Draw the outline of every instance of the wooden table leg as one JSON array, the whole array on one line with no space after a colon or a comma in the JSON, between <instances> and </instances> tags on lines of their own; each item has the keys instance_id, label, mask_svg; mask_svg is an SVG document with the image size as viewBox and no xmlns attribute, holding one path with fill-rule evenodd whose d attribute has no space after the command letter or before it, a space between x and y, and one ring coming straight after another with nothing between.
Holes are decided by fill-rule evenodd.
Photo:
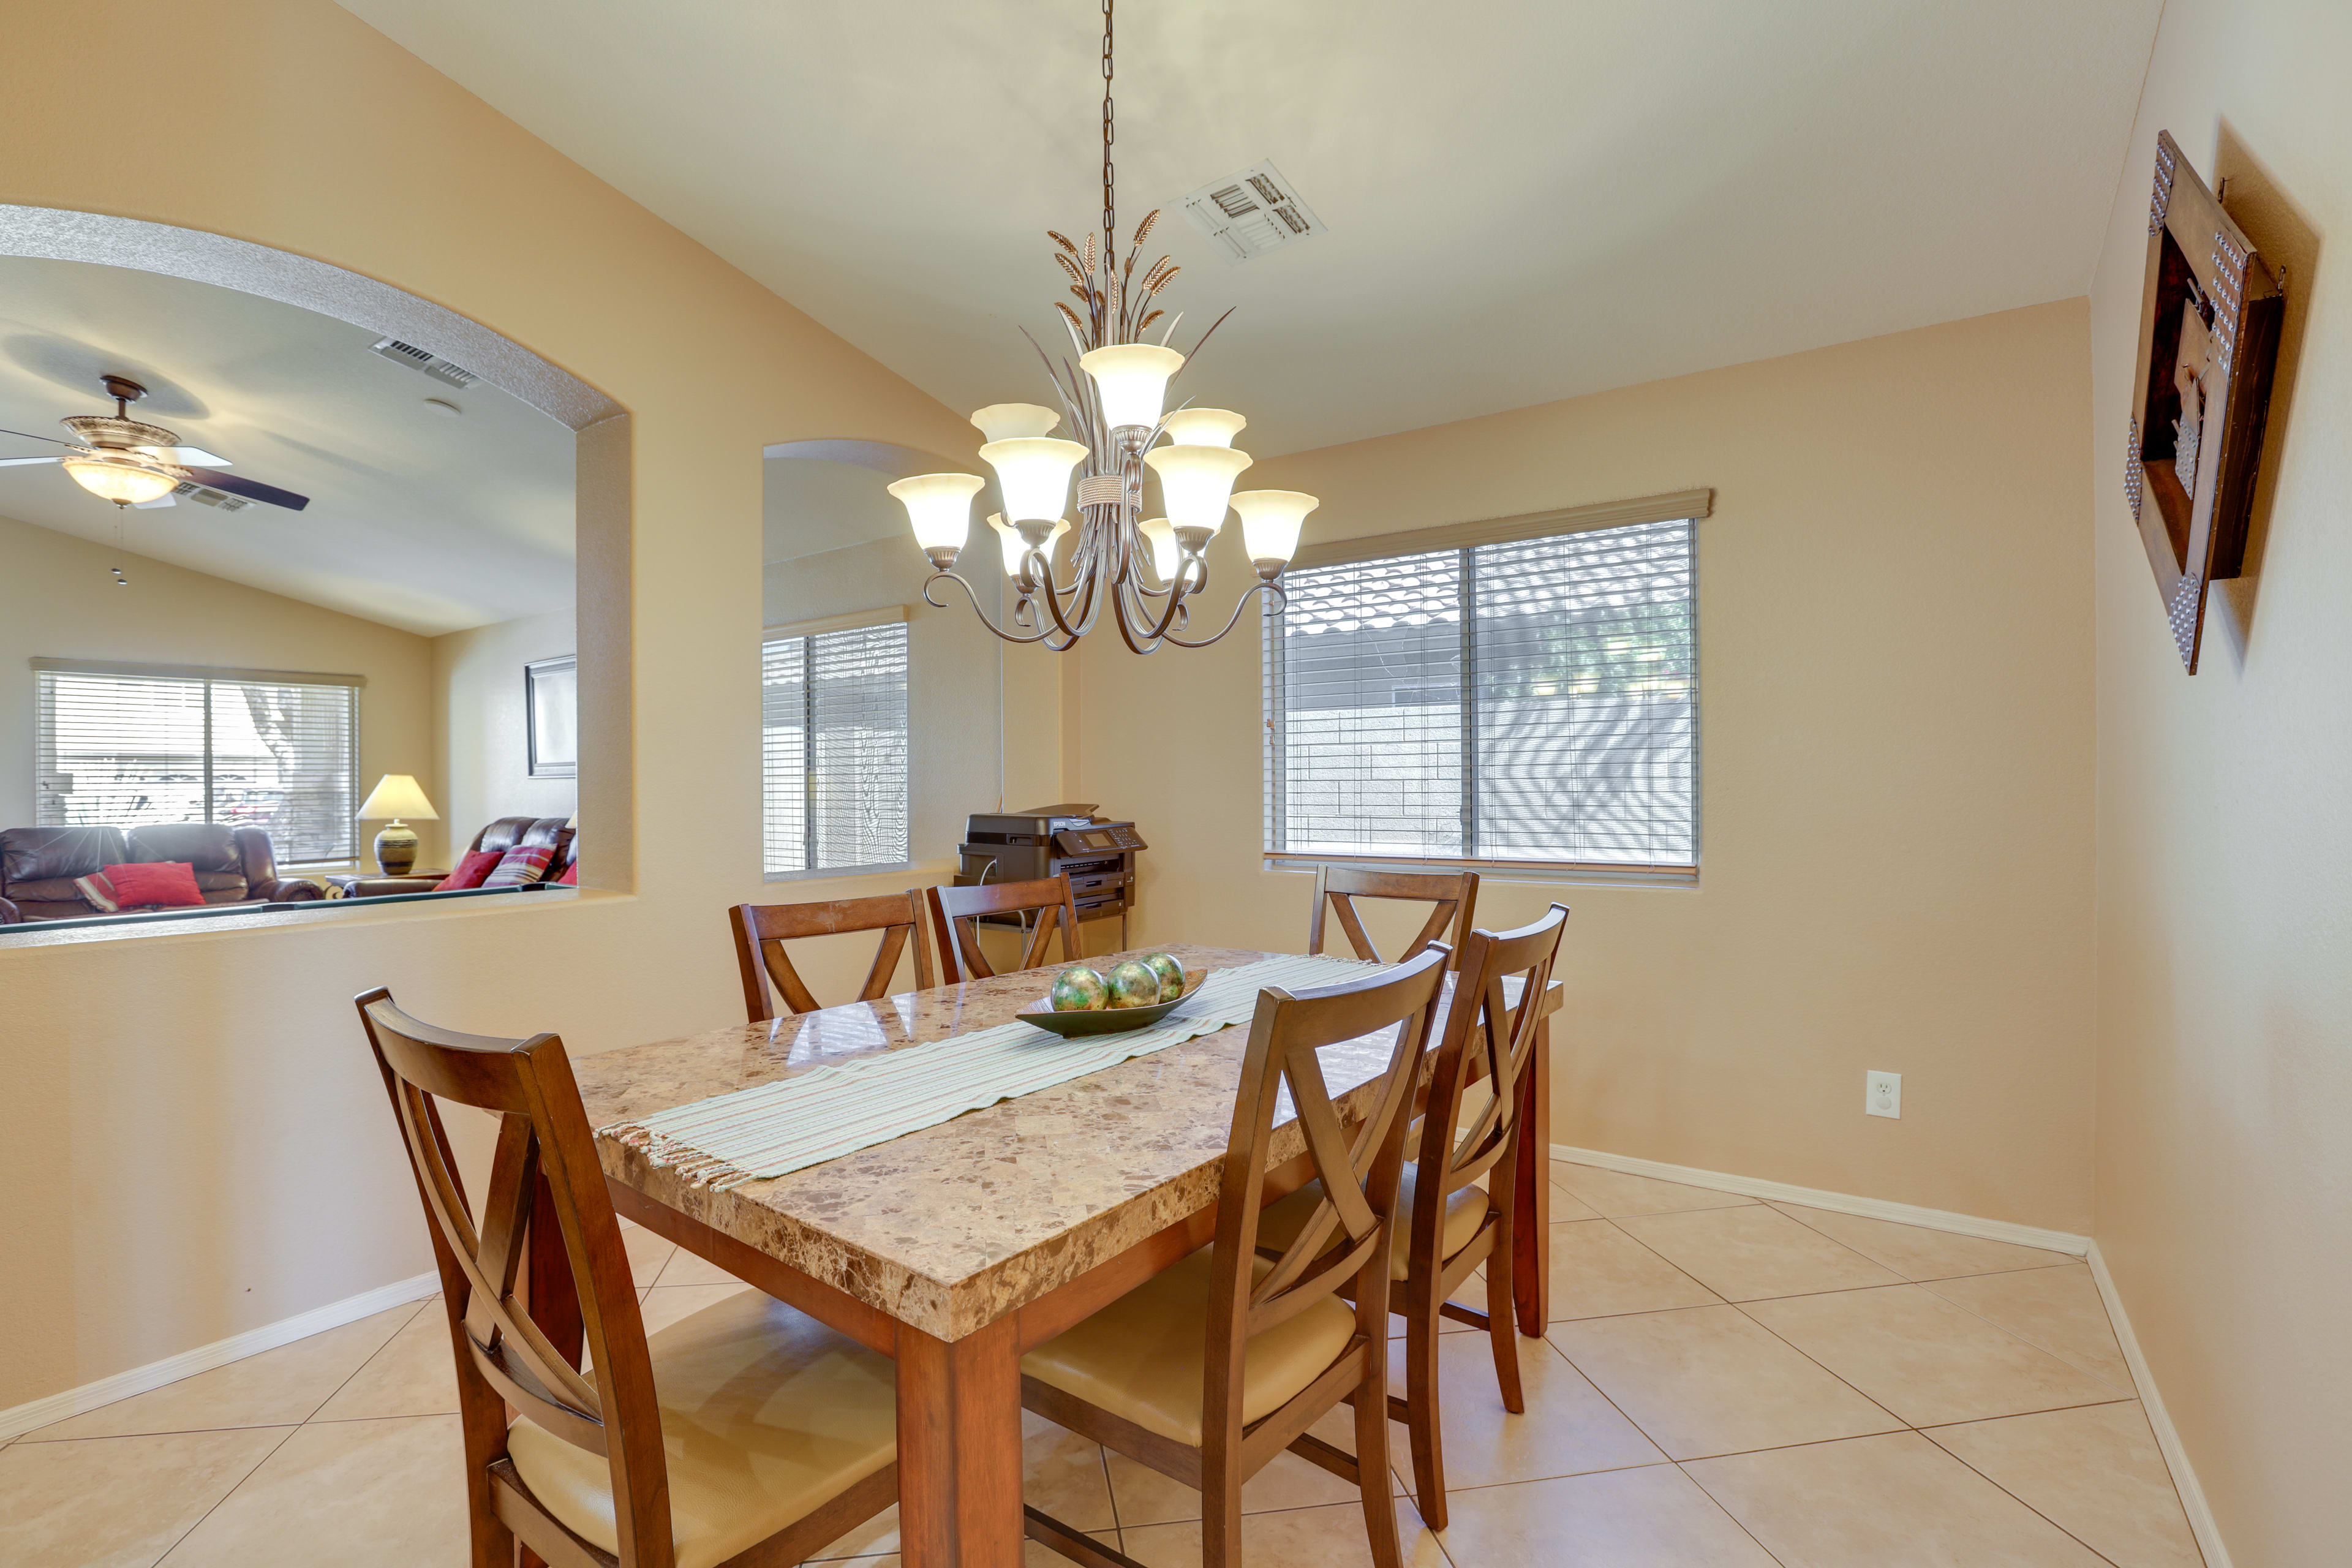
<instances>
[{"instance_id":1,"label":"wooden table leg","mask_svg":"<svg viewBox=\"0 0 2352 1568\"><path fill-rule=\"evenodd\" d=\"M898 1329L896 1358L901 1557L906 1568L1020 1568L1024 1554L1022 1489L1022 1427L1017 1318L1010 1316L960 1341L943 1342L904 1324Z\"/></svg>"},{"instance_id":2,"label":"wooden table leg","mask_svg":"<svg viewBox=\"0 0 2352 1568\"><path fill-rule=\"evenodd\" d=\"M1548 1018L1538 1023L1529 1071L1524 1075L1524 1091L1528 1098L1521 1109L1513 1238L1513 1295L1520 1333L1531 1337L1542 1336L1549 1320L1549 1278L1550 1043Z\"/></svg>"}]
</instances>

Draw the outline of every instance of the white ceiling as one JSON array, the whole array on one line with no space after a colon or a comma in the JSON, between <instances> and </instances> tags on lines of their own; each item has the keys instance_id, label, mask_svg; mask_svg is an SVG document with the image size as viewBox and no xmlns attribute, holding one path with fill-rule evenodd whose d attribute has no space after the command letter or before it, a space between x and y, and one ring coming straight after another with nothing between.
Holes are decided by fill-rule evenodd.
<instances>
[{"instance_id":1,"label":"white ceiling","mask_svg":"<svg viewBox=\"0 0 2352 1568\"><path fill-rule=\"evenodd\" d=\"M208 284L78 262L0 258L0 427L58 437L63 416L114 412L99 384L101 374L126 374L151 392L131 412L231 462L228 470L311 497L299 513L258 503L229 514L184 501L168 509L122 510L84 491L56 465L0 468L0 514L111 545L142 554L427 636L565 607L573 597L573 434L562 425L485 382L461 391L368 352L376 334L321 314ZM18 436L0 436L0 458L38 456L58 449ZM441 397L463 409L456 419L428 409L425 398Z\"/></svg>"},{"instance_id":2,"label":"white ceiling","mask_svg":"<svg viewBox=\"0 0 2352 1568\"><path fill-rule=\"evenodd\" d=\"M1499 0L1475 5L1379 0L1161 0L1118 15L1120 221L1270 157L1330 228L1328 237L1229 266L1171 210L1155 236L1187 268L1166 301L1187 310L1180 348L1229 304L1239 307L1182 391L1251 416L1242 445L1270 456L2082 293L2122 162L2161 0ZM1079 0L343 0L351 10L957 410L1001 400L1050 400L1020 324L1045 338L1063 284L1042 231L1098 225L1098 9Z\"/></svg>"}]
</instances>

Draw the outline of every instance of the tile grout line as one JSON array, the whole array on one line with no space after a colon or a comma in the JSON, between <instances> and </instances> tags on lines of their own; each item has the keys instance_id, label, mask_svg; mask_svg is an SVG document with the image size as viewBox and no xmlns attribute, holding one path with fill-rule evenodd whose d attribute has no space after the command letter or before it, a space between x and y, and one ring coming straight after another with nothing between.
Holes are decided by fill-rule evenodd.
<instances>
[{"instance_id":1,"label":"tile grout line","mask_svg":"<svg viewBox=\"0 0 2352 1568\"><path fill-rule=\"evenodd\" d=\"M268 1460L282 1448L300 1428L300 1423L285 1429L283 1436L257 1458L252 1466L209 1507L150 1563L147 1568L157 1568L205 1522L241 1489Z\"/></svg>"},{"instance_id":2,"label":"tile grout line","mask_svg":"<svg viewBox=\"0 0 2352 1568\"><path fill-rule=\"evenodd\" d=\"M2045 1521L2112 1568L2129 1568L2129 1564L2116 1565L2115 1560L2002 1483L1929 1436L1927 1431L1915 1428L1922 1437L1933 1444L1937 1448ZM1944 1426L1967 1425L1970 1423L1948 1423ZM2094 1408L2097 1406L2076 1406L2067 1408ZM2014 1419L2018 1417L1995 1417L1990 1419ZM2025 1415L2042 1414L2046 1412L2030 1412Z\"/></svg>"},{"instance_id":3,"label":"tile grout line","mask_svg":"<svg viewBox=\"0 0 2352 1568\"><path fill-rule=\"evenodd\" d=\"M1730 1520L1773 1563L1788 1568L1786 1561L1774 1552L1735 1513L1708 1489L1698 1477L1690 1474L1681 1460L1670 1460L1676 1470L1727 1518Z\"/></svg>"}]
</instances>

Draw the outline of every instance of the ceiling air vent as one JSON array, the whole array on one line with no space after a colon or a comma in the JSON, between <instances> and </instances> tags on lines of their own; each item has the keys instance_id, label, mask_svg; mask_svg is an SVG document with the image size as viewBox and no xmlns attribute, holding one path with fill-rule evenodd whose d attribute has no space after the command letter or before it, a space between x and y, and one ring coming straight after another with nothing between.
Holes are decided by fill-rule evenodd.
<instances>
[{"instance_id":1,"label":"ceiling air vent","mask_svg":"<svg viewBox=\"0 0 2352 1568\"><path fill-rule=\"evenodd\" d=\"M1270 162L1265 162L1189 194L1181 200L1185 216L1198 230L1219 245L1230 262L1240 263L1328 231Z\"/></svg>"},{"instance_id":2,"label":"ceiling air vent","mask_svg":"<svg viewBox=\"0 0 2352 1568\"><path fill-rule=\"evenodd\" d=\"M132 503L136 510L149 510L171 506L182 500L231 512L241 511L253 503L249 500L191 481L183 481L173 490L151 501Z\"/></svg>"},{"instance_id":3,"label":"ceiling air vent","mask_svg":"<svg viewBox=\"0 0 2352 1568\"><path fill-rule=\"evenodd\" d=\"M385 337L372 345L372 351L390 360L406 364L449 384L461 388L470 387L480 379L477 374L423 348L392 337Z\"/></svg>"}]
</instances>

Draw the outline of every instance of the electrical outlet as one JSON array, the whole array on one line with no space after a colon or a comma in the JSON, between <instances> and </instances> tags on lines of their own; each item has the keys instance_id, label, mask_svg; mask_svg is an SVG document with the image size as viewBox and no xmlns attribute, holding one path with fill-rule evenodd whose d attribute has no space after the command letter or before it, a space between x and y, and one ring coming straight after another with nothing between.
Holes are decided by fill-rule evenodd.
<instances>
[{"instance_id":1,"label":"electrical outlet","mask_svg":"<svg viewBox=\"0 0 2352 1568\"><path fill-rule=\"evenodd\" d=\"M1870 1070L1865 1076L1866 1086L1865 1110L1869 1115L1900 1119L1901 1074Z\"/></svg>"}]
</instances>

